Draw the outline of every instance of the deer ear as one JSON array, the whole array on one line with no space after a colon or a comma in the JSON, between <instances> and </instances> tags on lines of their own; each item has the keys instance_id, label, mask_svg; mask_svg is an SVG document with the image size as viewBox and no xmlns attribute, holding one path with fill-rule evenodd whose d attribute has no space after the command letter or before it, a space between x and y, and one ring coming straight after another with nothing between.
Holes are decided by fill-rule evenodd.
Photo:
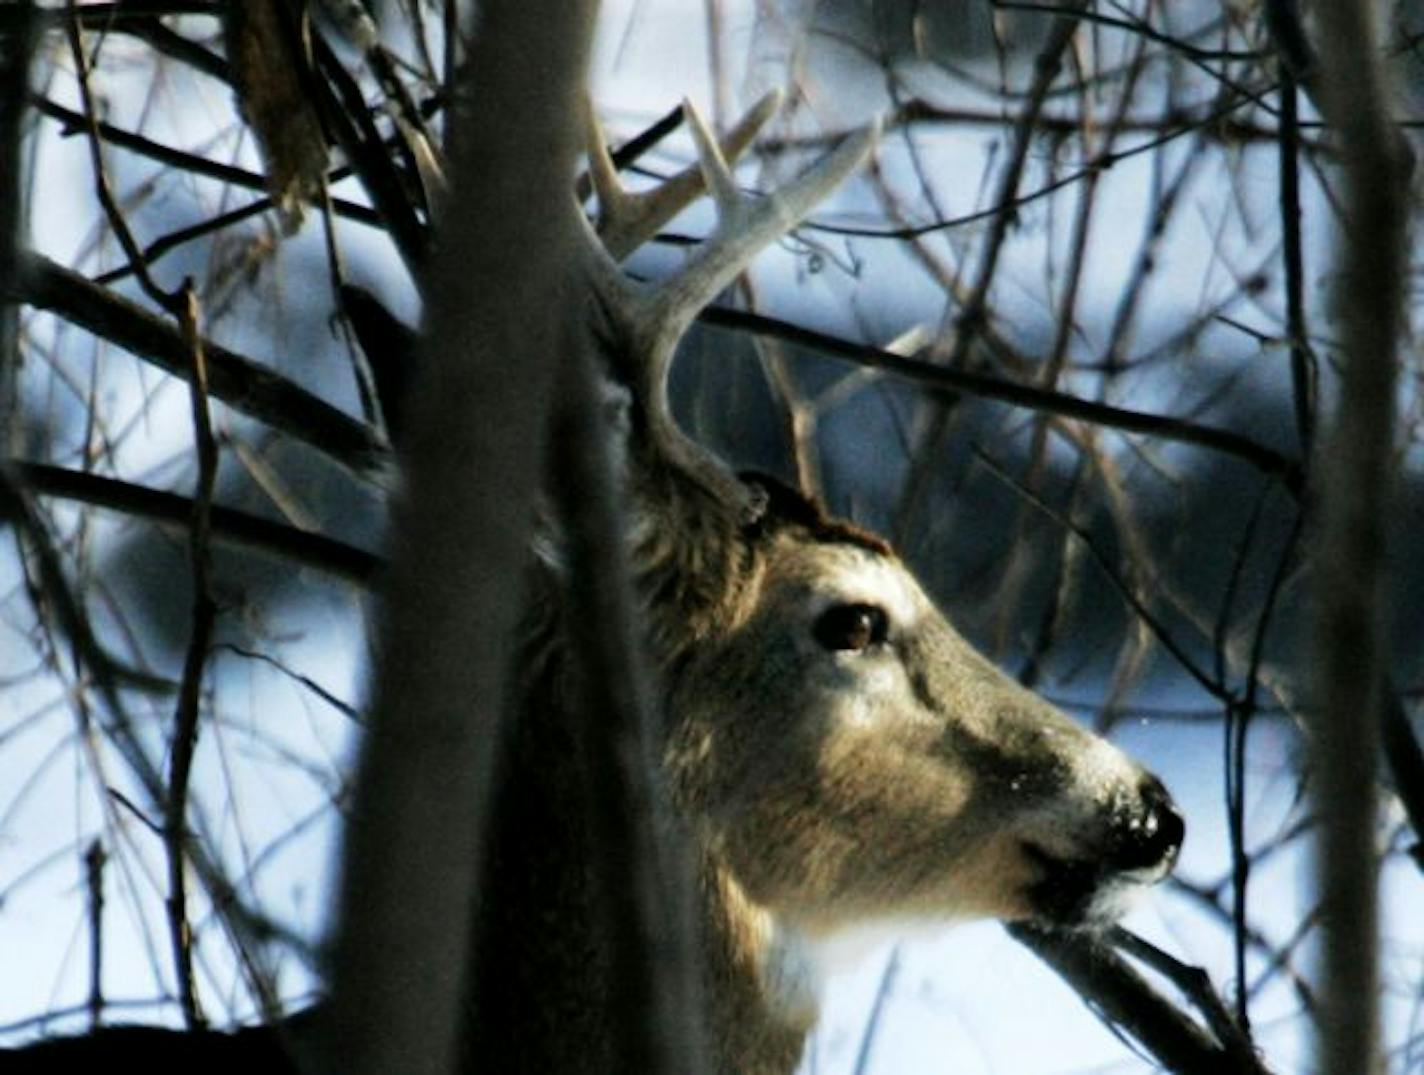
<instances>
[{"instance_id":1,"label":"deer ear","mask_svg":"<svg viewBox=\"0 0 1424 1075\"><path fill-rule=\"evenodd\" d=\"M822 504L772 475L756 471L742 471L737 475L749 491L749 515L743 529L748 538L756 539L767 535L784 525L794 524L815 532L826 525L827 515Z\"/></svg>"},{"instance_id":2,"label":"deer ear","mask_svg":"<svg viewBox=\"0 0 1424 1075\"><path fill-rule=\"evenodd\" d=\"M743 534L750 542L762 539L785 527L796 527L818 540L846 542L885 555L892 555L892 549L884 539L852 522L833 516L820 501L770 475L753 471L739 473L739 479L749 488L749 500L757 506L756 511L743 528Z\"/></svg>"}]
</instances>

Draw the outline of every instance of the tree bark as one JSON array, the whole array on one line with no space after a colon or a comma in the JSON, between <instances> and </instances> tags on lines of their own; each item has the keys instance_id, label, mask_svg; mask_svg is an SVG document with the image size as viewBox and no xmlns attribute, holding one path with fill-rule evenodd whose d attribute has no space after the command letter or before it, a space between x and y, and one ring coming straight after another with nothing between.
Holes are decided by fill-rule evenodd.
<instances>
[{"instance_id":1,"label":"tree bark","mask_svg":"<svg viewBox=\"0 0 1424 1075\"><path fill-rule=\"evenodd\" d=\"M406 493L397 513L388 605L383 626L372 724L360 761L357 799L347 839L333 971L333 1005L323 1061L328 1070L346 1073L448 1073L454 1065L472 899L520 593L533 498L539 480L552 368L566 317L576 220L569 192L580 135L578 121L594 4L500 0L482 4L452 124L453 189L444 208L431 272L424 370L411 401L404 462Z\"/></svg>"},{"instance_id":2,"label":"tree bark","mask_svg":"<svg viewBox=\"0 0 1424 1075\"><path fill-rule=\"evenodd\" d=\"M12 363L16 361L18 342L18 300L11 297L16 294L20 265L19 252L25 239L21 229L24 222L23 126L36 21L32 4L23 0L16 7L13 23L0 38L0 429L12 429Z\"/></svg>"},{"instance_id":3,"label":"tree bark","mask_svg":"<svg viewBox=\"0 0 1424 1075\"><path fill-rule=\"evenodd\" d=\"M1317 860L1323 929L1320 975L1321 1017L1317 1070L1325 1075L1356 1075L1377 1070L1379 1055L1377 760L1385 699L1388 609L1386 536L1393 509L1397 343L1403 322L1403 284L1406 279L1407 175L1402 143L1391 121L1370 4L1316 4L1323 75L1322 99L1339 144L1345 181L1335 302L1341 342L1340 393L1333 431L1317 459L1320 541L1315 672L1319 710L1312 731L1312 777L1318 829Z\"/></svg>"}]
</instances>

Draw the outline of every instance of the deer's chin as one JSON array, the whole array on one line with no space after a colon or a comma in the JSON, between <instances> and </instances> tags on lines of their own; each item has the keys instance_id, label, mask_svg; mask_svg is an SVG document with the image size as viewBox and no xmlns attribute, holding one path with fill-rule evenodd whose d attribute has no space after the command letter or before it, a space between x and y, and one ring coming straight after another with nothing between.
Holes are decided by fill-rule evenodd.
<instances>
[{"instance_id":1,"label":"deer's chin","mask_svg":"<svg viewBox=\"0 0 1424 1075\"><path fill-rule=\"evenodd\" d=\"M1150 887L1162 879L1168 871L1166 866L1126 871L1116 871L1094 862L1062 858L1031 844L1024 844L1024 854L1036 867L1038 877L1029 887L1027 894L1028 912L1024 919L1042 925L1061 928L1089 930L1105 929L1122 918Z\"/></svg>"}]
</instances>

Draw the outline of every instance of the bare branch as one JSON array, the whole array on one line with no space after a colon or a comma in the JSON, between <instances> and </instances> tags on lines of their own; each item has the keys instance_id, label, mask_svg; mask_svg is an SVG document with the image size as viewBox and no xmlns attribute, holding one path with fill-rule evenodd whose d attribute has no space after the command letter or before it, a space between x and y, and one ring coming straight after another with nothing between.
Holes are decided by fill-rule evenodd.
<instances>
[{"instance_id":1,"label":"bare branch","mask_svg":"<svg viewBox=\"0 0 1424 1075\"><path fill-rule=\"evenodd\" d=\"M473 898L517 611L554 356L566 339L567 320L548 313L568 308L576 229L568 188L580 139L578 121L592 11L590 5L509 0L484 6L457 100L475 107L455 115L451 198L443 213L444 237L431 270L430 331L426 367L412 399L406 463L408 495L399 517L375 706L359 772L359 793L348 835L333 972L334 1009L327 1039L327 1067L345 1073L447 1073L457 1053L463 969ZM501 301L472 305L470 295L501 296ZM528 78L535 53L542 79Z\"/></svg>"},{"instance_id":2,"label":"bare branch","mask_svg":"<svg viewBox=\"0 0 1424 1075\"><path fill-rule=\"evenodd\" d=\"M201 687L218 611L212 594L211 535L212 500L217 473L218 453L208 409L206 364L200 339L197 298L188 282L181 298L180 329L190 349L192 373L188 383L198 469L189 534L189 551L193 593L192 621L175 714L164 821L164 843L168 869L168 906L170 935L178 983L178 994L186 1025L193 1030L207 1023L199 1003L193 971L192 930L188 915L185 846L188 841L187 809L192 768L199 732Z\"/></svg>"},{"instance_id":3,"label":"bare branch","mask_svg":"<svg viewBox=\"0 0 1424 1075\"><path fill-rule=\"evenodd\" d=\"M1012 925L1009 932L1048 963L1065 981L1083 996L1106 1022L1122 1029L1143 1045L1164 1068L1179 1075L1267 1075L1268 1070L1249 1048L1235 1042L1215 1042L1203 1029L1158 993L1136 971L1102 941L1091 936L1051 932L1023 925Z\"/></svg>"},{"instance_id":4,"label":"bare branch","mask_svg":"<svg viewBox=\"0 0 1424 1075\"><path fill-rule=\"evenodd\" d=\"M22 224L26 202L24 187L25 175L22 137L37 13L31 0L23 0L7 12L11 23L0 29L0 425L11 429L14 362L18 359L18 303L14 296L21 269Z\"/></svg>"},{"instance_id":5,"label":"bare branch","mask_svg":"<svg viewBox=\"0 0 1424 1075\"><path fill-rule=\"evenodd\" d=\"M104 867L107 858L102 842L95 838L90 844L85 854L89 945L90 974L88 1003L89 1027L91 1032L99 1028L105 1003L103 992L103 952Z\"/></svg>"},{"instance_id":6,"label":"bare branch","mask_svg":"<svg viewBox=\"0 0 1424 1075\"><path fill-rule=\"evenodd\" d=\"M203 343L212 395L237 410L266 423L324 452L345 466L358 471L371 471L386 459L388 451L375 431L253 360L205 339ZM15 299L53 312L175 376L186 379L191 375L190 352L177 328L135 303L36 253L24 255Z\"/></svg>"},{"instance_id":7,"label":"bare branch","mask_svg":"<svg viewBox=\"0 0 1424 1075\"><path fill-rule=\"evenodd\" d=\"M1375 1069L1379 1053L1377 757L1387 705L1389 653L1385 634L1390 605L1386 553L1388 524L1395 516L1395 412L1399 337L1402 330L1408 217L1407 168L1390 116L1390 104L1369 5L1318 5L1324 107L1340 138L1346 222L1341 234L1337 304L1343 348L1339 402L1334 427L1318 459L1321 539L1314 677L1321 703L1311 739L1315 799L1320 820L1318 854L1324 933L1320 972L1322 1009L1319 1070L1324 1075L1350 1075Z\"/></svg>"},{"instance_id":8,"label":"bare branch","mask_svg":"<svg viewBox=\"0 0 1424 1075\"><path fill-rule=\"evenodd\" d=\"M1035 127L1050 88L1060 72L1064 56L1078 30L1086 0L1071 0L1063 5L1034 64L1034 76L1028 100L1015 125L1008 162L1000 175L989 232L985 239L969 293L953 317L946 312L941 336L949 338L942 364L950 370L963 370L988 316L988 300L1006 238L1016 215L1015 205ZM938 472L937 461L947 427L949 400L936 401L925 427L918 437L911 469L904 485L896 526L897 536L902 542L923 506L934 475Z\"/></svg>"},{"instance_id":9,"label":"bare branch","mask_svg":"<svg viewBox=\"0 0 1424 1075\"><path fill-rule=\"evenodd\" d=\"M215 503L211 509L211 535L216 540L313 569L362 587L372 587L385 564L380 557L321 534L305 531ZM185 529L192 525L193 507L191 498L94 474L36 463L10 461L7 466L30 493L89 504Z\"/></svg>"},{"instance_id":10,"label":"bare branch","mask_svg":"<svg viewBox=\"0 0 1424 1075\"><path fill-rule=\"evenodd\" d=\"M1173 416L1141 412L1015 382L997 376L945 367L752 313L709 306L698 315L703 323L744 329L786 340L923 386L938 393L962 393L1111 428L1219 451L1247 462L1265 474L1278 478L1292 495L1300 495L1303 479L1300 465L1266 445L1233 430L1206 425Z\"/></svg>"}]
</instances>

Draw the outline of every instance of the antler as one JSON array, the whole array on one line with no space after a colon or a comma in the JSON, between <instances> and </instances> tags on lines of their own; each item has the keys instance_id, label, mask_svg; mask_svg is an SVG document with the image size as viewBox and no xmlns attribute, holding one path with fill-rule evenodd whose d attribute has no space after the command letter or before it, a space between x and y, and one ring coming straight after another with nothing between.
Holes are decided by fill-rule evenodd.
<instances>
[{"instance_id":1,"label":"antler","mask_svg":"<svg viewBox=\"0 0 1424 1075\"><path fill-rule=\"evenodd\" d=\"M654 449L700 474L705 483L725 491L732 479L726 468L683 435L674 423L667 397L667 379L678 342L698 312L739 275L762 249L790 231L867 156L878 135L878 123L846 138L838 147L785 186L765 197L741 192L727 163L745 148L780 106L779 92L762 97L720 146L690 102L682 106L698 152L697 173L688 170L649 194L631 194L621 186L600 135L595 130L589 168L600 200L602 242L590 227L589 269L594 287L622 340L613 357L616 375L627 384L643 411ZM629 279L616 264L698 195L703 185L714 200L718 219L712 232L673 276L650 285Z\"/></svg>"},{"instance_id":2,"label":"antler","mask_svg":"<svg viewBox=\"0 0 1424 1075\"><path fill-rule=\"evenodd\" d=\"M651 238L678 213L704 192L705 187L701 163L697 161L652 189L634 193L623 187L590 101L588 129L589 176L599 203L597 231L603 247L615 261L620 261ZM756 136L781 106L783 95L779 89L774 89L762 97L722 140L721 150L726 160L735 161L753 142Z\"/></svg>"}]
</instances>

